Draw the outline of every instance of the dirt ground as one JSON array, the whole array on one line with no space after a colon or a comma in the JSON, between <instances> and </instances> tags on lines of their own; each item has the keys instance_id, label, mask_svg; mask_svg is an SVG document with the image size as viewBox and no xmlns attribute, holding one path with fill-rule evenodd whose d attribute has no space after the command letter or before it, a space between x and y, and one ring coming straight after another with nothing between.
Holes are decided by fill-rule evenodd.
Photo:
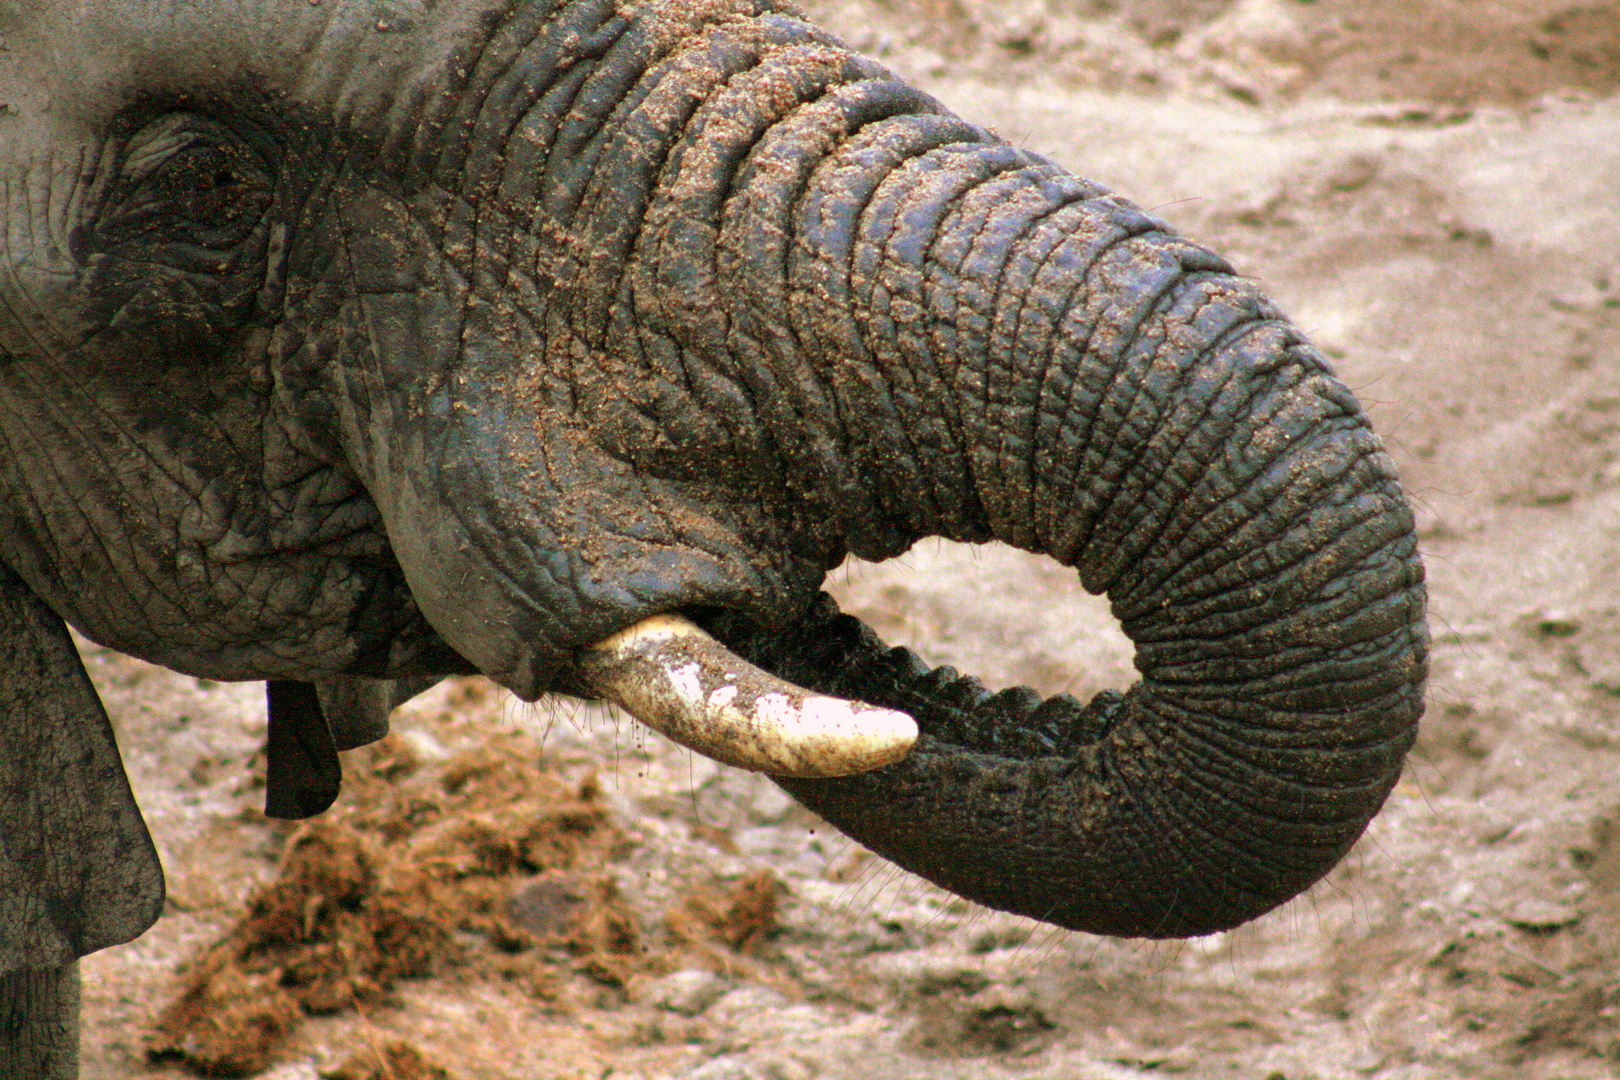
<instances>
[{"instance_id":1,"label":"dirt ground","mask_svg":"<svg viewBox=\"0 0 1620 1080\"><path fill-rule=\"evenodd\" d=\"M310 827L269 825L261 816L262 687L206 685L87 648L170 877L167 913L142 940L85 959L85 1077L181 1077L198 1061L276 1079L737 1080L1205 1077L1571 1080L1620 1074L1620 2L1547 0L824 0L811 14L976 120L1149 206L1259 279L1335 361L1391 447L1418 508L1432 591L1435 678L1421 742L1387 808L1343 865L1310 894L1244 929L1178 944L1104 941L973 908L863 854L762 780L697 759L611 716L551 701L528 707L476 680L447 683L402 709L387 743L348 755L341 807ZM840 596L888 637L994 681L1085 693L1131 681L1130 650L1103 607L1060 571L1000 550L927 545L892 563L840 573Z\"/></svg>"}]
</instances>

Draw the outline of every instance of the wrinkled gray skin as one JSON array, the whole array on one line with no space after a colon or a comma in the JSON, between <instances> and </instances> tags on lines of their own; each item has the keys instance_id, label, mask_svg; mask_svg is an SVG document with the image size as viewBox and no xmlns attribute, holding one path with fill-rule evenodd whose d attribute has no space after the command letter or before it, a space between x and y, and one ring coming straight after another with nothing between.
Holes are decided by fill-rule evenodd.
<instances>
[{"instance_id":1,"label":"wrinkled gray skin","mask_svg":"<svg viewBox=\"0 0 1620 1080\"><path fill-rule=\"evenodd\" d=\"M978 129L764 0L374 3L344 0L1 2L0 173L0 936L0 1075L72 1076L77 956L139 935L161 907L162 876L124 780L109 726L66 636L64 621L102 644L203 677L319 689L295 726L314 757L376 736L400 681L478 670L525 698L574 689L577 650L653 612L686 611L740 652L806 685L908 709L924 733L906 762L853 779L783 782L804 802L883 855L977 901L1092 932L1153 936L1208 933L1262 913L1317 881L1356 839L1395 781L1419 715L1425 668L1424 594L1409 512L1380 443L1317 353L1223 262L1120 199ZM888 650L817 598L818 583L848 554L886 559L927 535L1015 544L1073 565L1138 643L1139 685L1089 703L1000 693Z\"/></svg>"}]
</instances>

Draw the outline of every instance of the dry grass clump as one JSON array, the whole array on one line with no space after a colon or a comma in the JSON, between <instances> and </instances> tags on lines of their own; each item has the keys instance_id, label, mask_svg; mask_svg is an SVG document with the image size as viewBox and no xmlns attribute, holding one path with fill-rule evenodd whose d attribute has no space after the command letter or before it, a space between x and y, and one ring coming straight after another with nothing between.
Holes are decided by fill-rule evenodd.
<instances>
[{"instance_id":1,"label":"dry grass clump","mask_svg":"<svg viewBox=\"0 0 1620 1080\"><path fill-rule=\"evenodd\" d=\"M623 983L639 960L642 946L634 918L600 868L626 852L626 836L610 817L593 773L571 783L543 766L529 739L499 733L477 749L425 767L394 737L362 753L345 799L332 812L299 827L289 838L277 876L250 899L245 917L189 967L180 997L162 1015L150 1050L157 1057L176 1057L204 1076L247 1076L266 1067L302 1017L380 1002L399 979L416 978L485 960L515 968L542 994L567 977L568 969ZM561 900L539 919L534 898L545 895L545 882Z\"/></svg>"},{"instance_id":2,"label":"dry grass clump","mask_svg":"<svg viewBox=\"0 0 1620 1080\"><path fill-rule=\"evenodd\" d=\"M566 1012L578 999L597 1005L632 1000L634 980L696 964L734 975L753 971L778 928L777 904L784 887L769 869L732 883L698 883L667 911L638 914L621 891L611 865L633 853L633 843L608 809L593 771L567 771L544 759L529 736L495 732L477 749L425 763L397 736L347 755L345 794L329 813L289 830L277 874L250 898L243 918L187 966L179 996L160 1016L148 1048L153 1058L174 1059L203 1076L247 1076L267 1068L287 1047L304 1017L385 1005L399 980L443 975L499 979ZM382 1080L441 1080L448 1072L385 1047L367 1049L329 1075Z\"/></svg>"}]
</instances>

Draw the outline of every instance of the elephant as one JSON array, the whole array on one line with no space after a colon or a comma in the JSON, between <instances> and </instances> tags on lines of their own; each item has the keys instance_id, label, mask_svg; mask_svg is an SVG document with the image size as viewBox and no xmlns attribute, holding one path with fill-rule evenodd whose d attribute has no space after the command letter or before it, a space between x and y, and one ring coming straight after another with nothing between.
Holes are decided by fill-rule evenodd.
<instances>
[{"instance_id":1,"label":"elephant","mask_svg":"<svg viewBox=\"0 0 1620 1080\"><path fill-rule=\"evenodd\" d=\"M68 634L206 679L267 682L268 812L289 818L320 812L338 791L340 751L382 737L396 703L447 675L481 673L528 701L550 692L613 699L719 757L767 772L812 811L875 852L969 900L1079 931L1150 938L1209 934L1259 916L1313 885L1349 850L1393 788L1422 713L1427 654L1423 565L1396 469L1351 392L1251 281L1134 204L970 123L773 0L0 0L0 222L0 1074L63 1078L77 1074L77 958L142 934L163 905L163 872L124 776L113 731ZM819 591L846 557L894 558L925 537L1018 546L1073 568L1136 643L1137 684L1087 701L985 685L884 643Z\"/></svg>"}]
</instances>

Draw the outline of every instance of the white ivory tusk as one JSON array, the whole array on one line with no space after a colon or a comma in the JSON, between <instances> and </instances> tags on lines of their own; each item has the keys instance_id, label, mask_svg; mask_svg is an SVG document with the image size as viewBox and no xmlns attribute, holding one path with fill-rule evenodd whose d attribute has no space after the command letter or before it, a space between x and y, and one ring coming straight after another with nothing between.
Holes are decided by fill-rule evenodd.
<instances>
[{"instance_id":1,"label":"white ivory tusk","mask_svg":"<svg viewBox=\"0 0 1620 1080\"><path fill-rule=\"evenodd\" d=\"M578 665L592 689L669 738L718 761L749 770L785 777L828 777L856 774L897 762L906 756L919 734L915 721L908 714L851 701L817 695L781 680L741 659L684 617L666 614L650 617L581 651Z\"/></svg>"}]
</instances>

